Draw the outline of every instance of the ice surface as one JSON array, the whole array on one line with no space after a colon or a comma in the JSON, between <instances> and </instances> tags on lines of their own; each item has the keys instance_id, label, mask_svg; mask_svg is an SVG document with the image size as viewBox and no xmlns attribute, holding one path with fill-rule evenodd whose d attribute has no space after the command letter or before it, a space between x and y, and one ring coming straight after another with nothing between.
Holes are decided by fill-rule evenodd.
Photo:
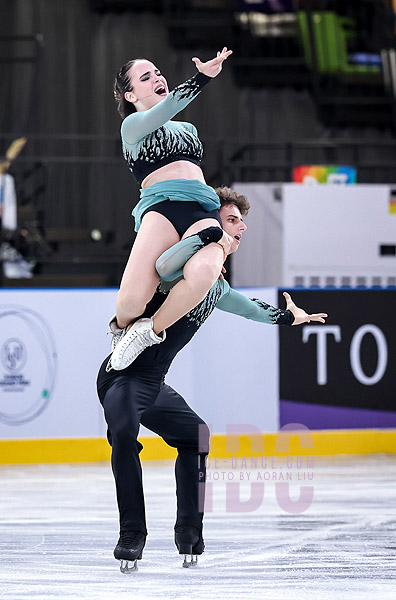
<instances>
[{"instance_id":1,"label":"ice surface","mask_svg":"<svg viewBox=\"0 0 396 600\"><path fill-rule=\"evenodd\" d=\"M299 485L314 485L314 498L310 507L300 515L283 512L276 501L273 482L265 482L265 496L260 506L252 512L226 512L226 483L220 480L212 482L213 511L206 514L204 532L206 549L196 568L184 569L173 542L175 503L173 465L169 463L144 463L144 477L149 535L138 572L122 575L112 553L118 537L118 523L112 475L109 464L5 466L0 468L0 596L9 599L138 599L154 598L179 599L258 599L297 600L392 599L396 598L396 457L388 455L315 460L312 482L291 483L291 496L298 497ZM250 482L241 486L241 499L248 499L250 492Z\"/></svg>"}]
</instances>

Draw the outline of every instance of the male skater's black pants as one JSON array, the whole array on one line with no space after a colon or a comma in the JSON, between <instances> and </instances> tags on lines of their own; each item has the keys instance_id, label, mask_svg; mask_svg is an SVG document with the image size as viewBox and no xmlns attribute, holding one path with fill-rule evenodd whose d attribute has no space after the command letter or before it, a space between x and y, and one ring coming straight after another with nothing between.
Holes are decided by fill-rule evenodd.
<instances>
[{"instance_id":1,"label":"male skater's black pants","mask_svg":"<svg viewBox=\"0 0 396 600\"><path fill-rule=\"evenodd\" d=\"M132 530L147 533L141 467L139 456L142 446L137 440L140 423L163 438L167 444L177 448L178 454L175 467L177 502L177 516L175 525L190 525L198 528L202 528L205 472L205 459L209 449L209 430L203 420L191 409L180 395L163 381L156 369L149 373L121 374L114 379L101 399L108 428L108 436L112 449L112 468L115 479L121 531Z\"/></svg>"}]
</instances>

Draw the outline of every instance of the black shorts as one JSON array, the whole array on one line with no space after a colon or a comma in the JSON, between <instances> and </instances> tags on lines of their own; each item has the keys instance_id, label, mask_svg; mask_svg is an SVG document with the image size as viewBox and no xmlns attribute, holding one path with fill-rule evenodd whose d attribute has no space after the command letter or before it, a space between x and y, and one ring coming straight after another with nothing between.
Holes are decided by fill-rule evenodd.
<instances>
[{"instance_id":1,"label":"black shorts","mask_svg":"<svg viewBox=\"0 0 396 600\"><path fill-rule=\"evenodd\" d=\"M151 211L153 211L163 215L172 223L181 238L190 226L200 220L210 218L216 219L219 223L220 227L222 227L221 221L218 209L210 211L205 211L201 205L197 202L187 201L176 201L166 200L152 205L143 213L142 218L143 220L144 215Z\"/></svg>"}]
</instances>

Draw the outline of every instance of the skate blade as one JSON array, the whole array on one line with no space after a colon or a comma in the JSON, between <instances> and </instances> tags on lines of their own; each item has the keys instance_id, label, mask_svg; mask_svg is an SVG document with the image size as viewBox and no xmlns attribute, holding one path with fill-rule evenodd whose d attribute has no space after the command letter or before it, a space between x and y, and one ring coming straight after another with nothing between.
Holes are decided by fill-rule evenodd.
<instances>
[{"instance_id":1,"label":"skate blade","mask_svg":"<svg viewBox=\"0 0 396 600\"><path fill-rule=\"evenodd\" d=\"M190 555L190 560L187 560L187 555L184 556L184 561L182 566L185 568L188 568L197 566L198 561L198 557L196 555L194 561L194 555Z\"/></svg>"},{"instance_id":2,"label":"skate blade","mask_svg":"<svg viewBox=\"0 0 396 600\"><path fill-rule=\"evenodd\" d=\"M137 563L137 559L133 561L123 560L121 560L120 569L121 573L128 574L134 572L138 570ZM132 562L132 566L130 567L128 562Z\"/></svg>"}]
</instances>

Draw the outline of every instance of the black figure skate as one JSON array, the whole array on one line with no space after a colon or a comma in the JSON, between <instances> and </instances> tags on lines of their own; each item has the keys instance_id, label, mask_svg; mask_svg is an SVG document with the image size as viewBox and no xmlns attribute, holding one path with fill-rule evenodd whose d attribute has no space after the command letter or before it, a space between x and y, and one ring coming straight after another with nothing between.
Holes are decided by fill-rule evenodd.
<instances>
[{"instance_id":1,"label":"black figure skate","mask_svg":"<svg viewBox=\"0 0 396 600\"><path fill-rule=\"evenodd\" d=\"M120 537L114 551L114 556L116 559L121 561L120 569L122 573L130 573L138 570L136 561L141 559L144 546L145 546L146 536L144 533L137 531L128 531L126 532L120 532ZM132 566L127 565L129 562L133 562Z\"/></svg>"},{"instance_id":2,"label":"black figure skate","mask_svg":"<svg viewBox=\"0 0 396 600\"><path fill-rule=\"evenodd\" d=\"M183 567L187 568L193 566L197 566L197 556L202 554L204 551L204 542L202 536L202 532L200 529L190 526L182 525L175 528L175 543L180 554L184 554L184 558ZM186 559L189 555L190 560Z\"/></svg>"}]
</instances>

